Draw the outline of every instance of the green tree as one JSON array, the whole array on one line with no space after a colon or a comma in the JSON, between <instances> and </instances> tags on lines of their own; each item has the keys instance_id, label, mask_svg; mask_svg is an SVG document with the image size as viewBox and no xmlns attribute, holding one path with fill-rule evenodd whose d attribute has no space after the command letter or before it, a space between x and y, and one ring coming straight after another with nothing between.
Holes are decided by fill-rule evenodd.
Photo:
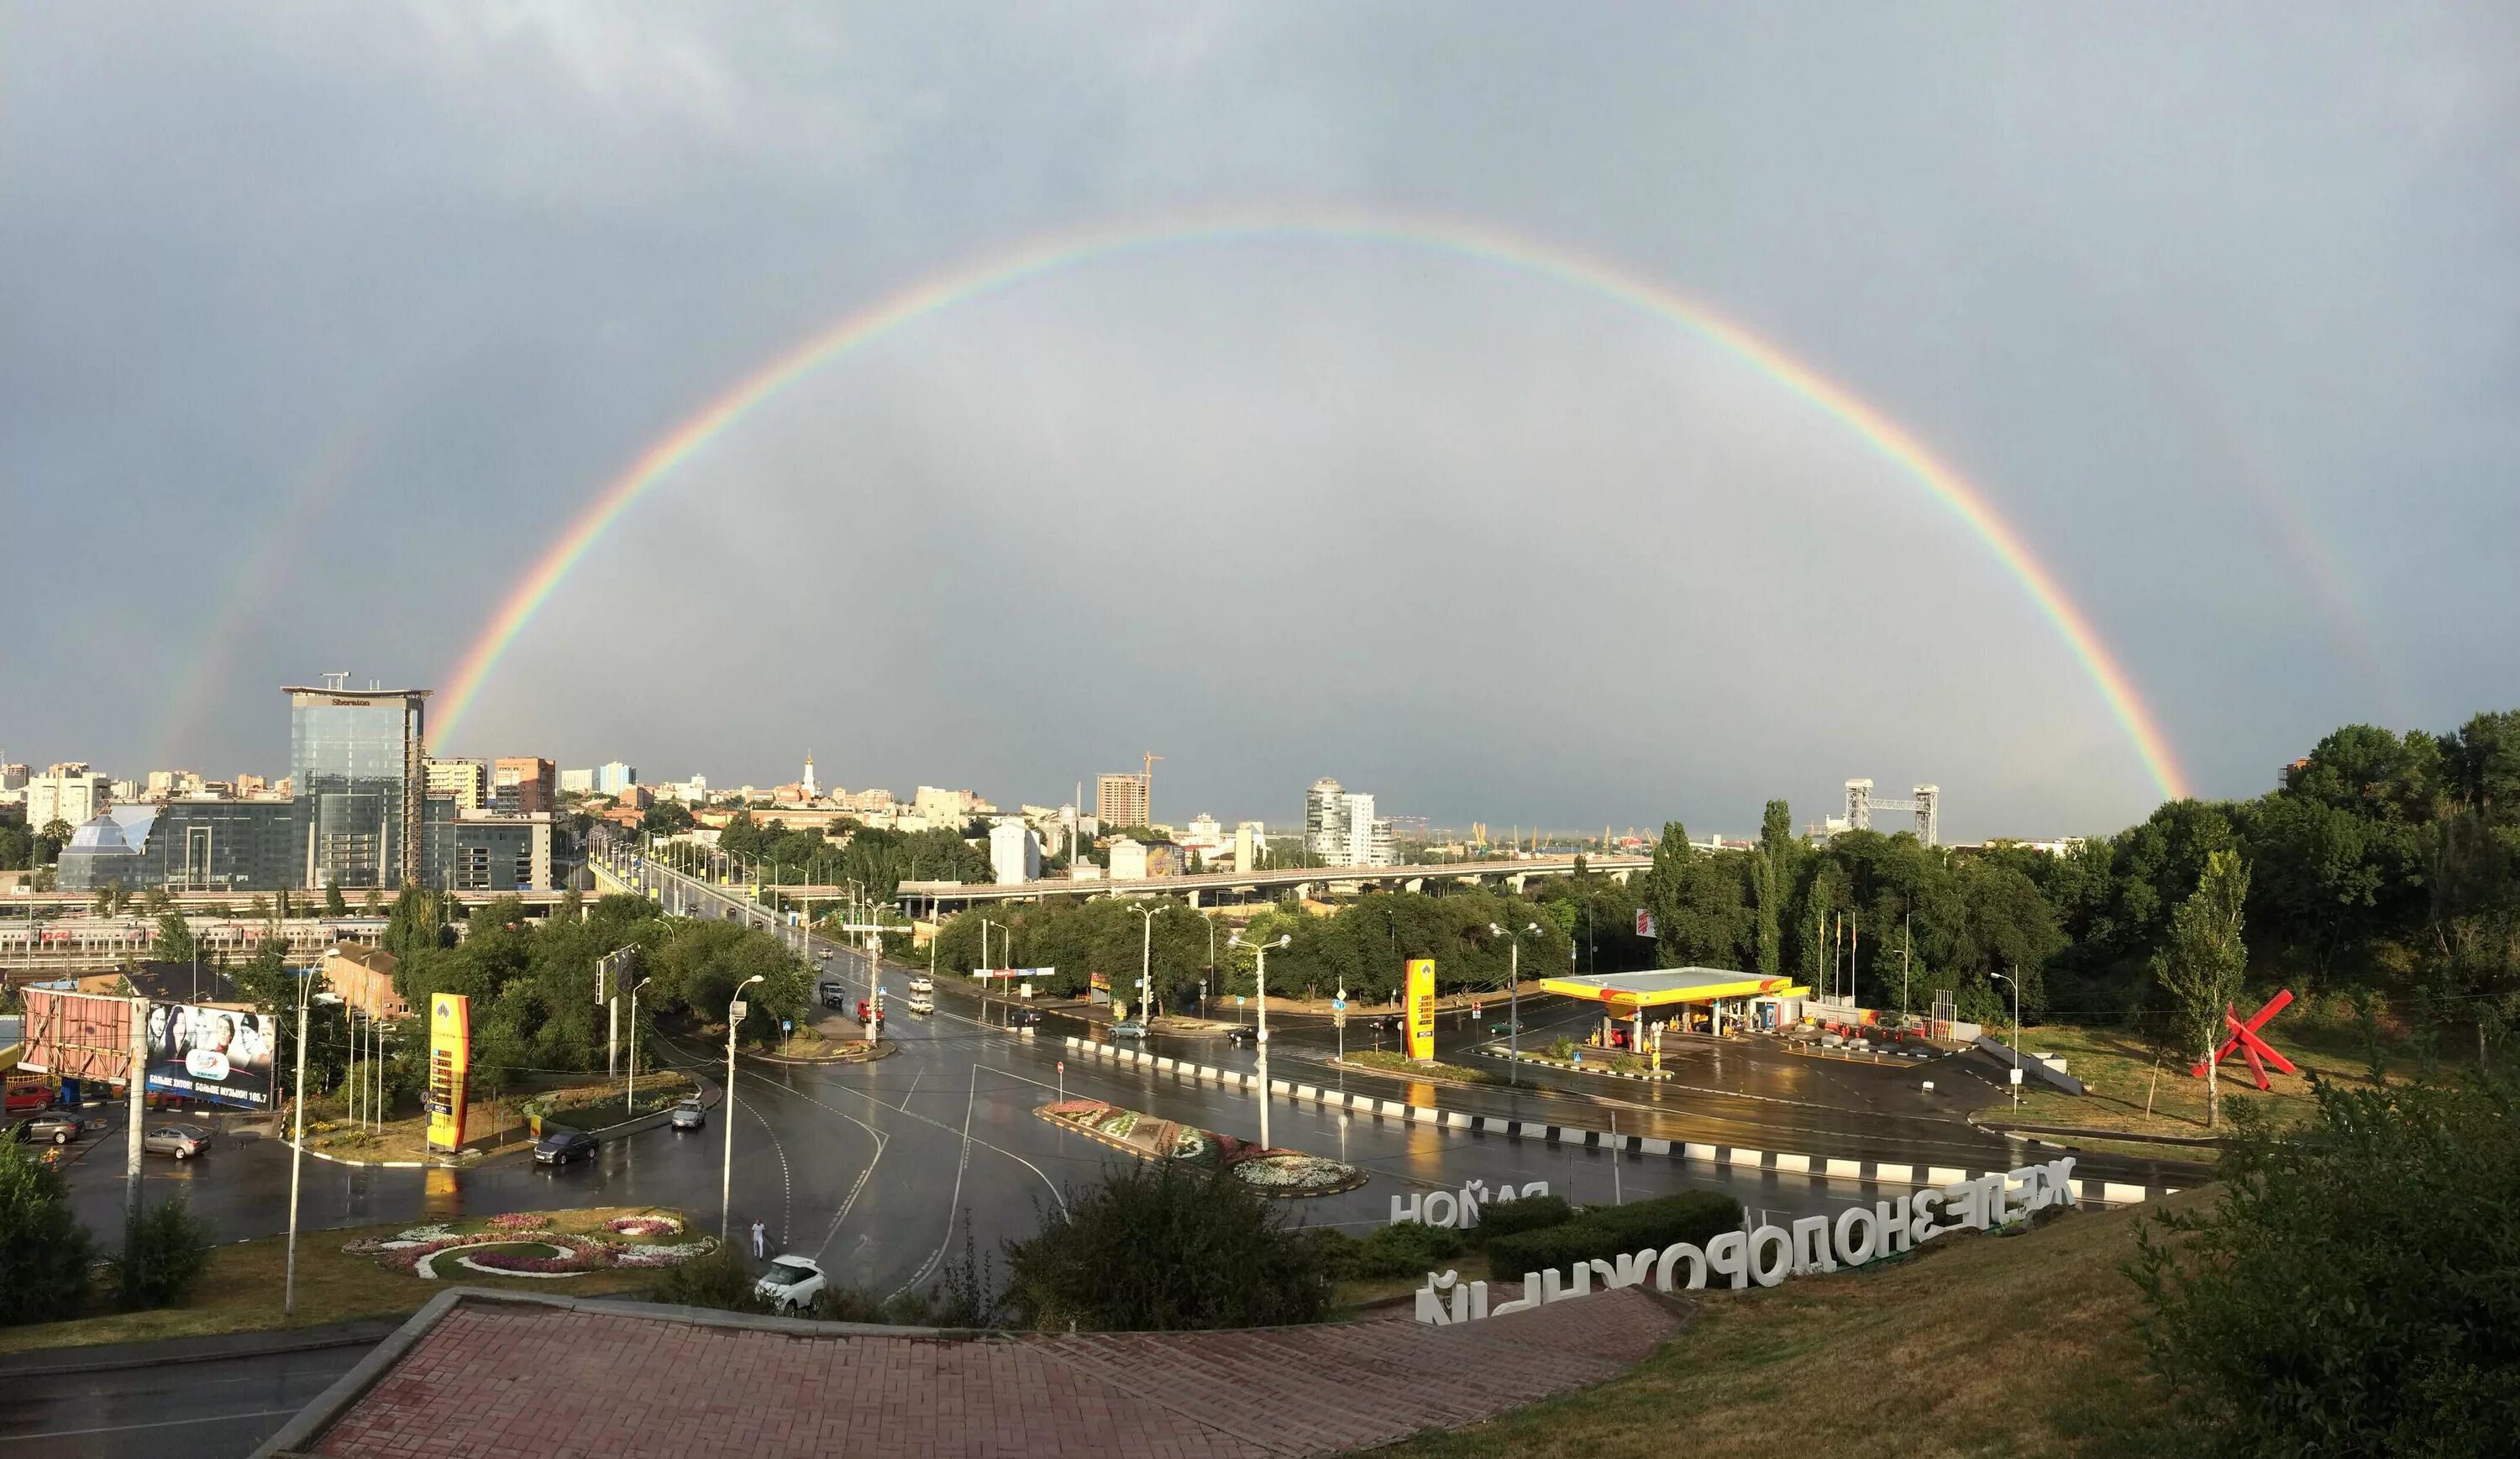
<instances>
[{"instance_id":1,"label":"green tree","mask_svg":"<svg viewBox=\"0 0 2520 1459\"><path fill-rule=\"evenodd\" d=\"M178 1304L192 1292L206 1269L216 1234L209 1221L192 1214L186 1194L178 1192L148 1207L131 1229L124 1250L112 1263L115 1294L122 1306L135 1310Z\"/></svg>"},{"instance_id":2,"label":"green tree","mask_svg":"<svg viewBox=\"0 0 2520 1459\"><path fill-rule=\"evenodd\" d=\"M190 961L198 951L197 941L182 913L169 908L158 917L155 950L159 959L167 961Z\"/></svg>"},{"instance_id":3,"label":"green tree","mask_svg":"<svg viewBox=\"0 0 2520 1459\"><path fill-rule=\"evenodd\" d=\"M1757 914L1756 933L1757 970L1764 979L1779 976L1784 965L1785 906L1794 880L1794 860L1796 848L1788 803L1782 800L1769 800L1764 810L1760 845L1754 859L1752 888Z\"/></svg>"},{"instance_id":4,"label":"green tree","mask_svg":"<svg viewBox=\"0 0 2520 1459\"><path fill-rule=\"evenodd\" d=\"M13 1139L0 1138L0 1326L75 1316L87 1294L93 1244L90 1235L72 1216L65 1176L27 1146Z\"/></svg>"},{"instance_id":5,"label":"green tree","mask_svg":"<svg viewBox=\"0 0 2520 1459\"><path fill-rule=\"evenodd\" d=\"M2243 932L2249 874L2235 851L2211 852L2196 890L2174 912L2168 944L2153 961L2156 979L2172 997L2174 1017L2184 1047L2197 1051L2208 1081L2207 1126L2212 1128L2219 1120L2219 1074L2214 1053L2224 1035L2226 1011L2239 992L2247 968Z\"/></svg>"},{"instance_id":6,"label":"green tree","mask_svg":"<svg viewBox=\"0 0 2520 1459\"><path fill-rule=\"evenodd\" d=\"M1127 1163L1091 1189L1072 1193L1032 1238L1008 1244L1008 1304L1020 1323L1041 1330L1163 1331L1269 1326L1318 1321L1328 1309L1332 1284L1328 1258L1282 1213L1223 1169L1188 1162Z\"/></svg>"},{"instance_id":7,"label":"green tree","mask_svg":"<svg viewBox=\"0 0 2520 1459\"><path fill-rule=\"evenodd\" d=\"M643 818L643 829L650 833L660 835L678 834L692 829L697 823L689 807L679 800L659 801L648 809Z\"/></svg>"},{"instance_id":8,"label":"green tree","mask_svg":"<svg viewBox=\"0 0 2520 1459\"><path fill-rule=\"evenodd\" d=\"M348 905L342 888L336 884L327 884L324 890L324 914L329 917L339 918L348 915Z\"/></svg>"},{"instance_id":9,"label":"green tree","mask_svg":"<svg viewBox=\"0 0 2520 1459\"><path fill-rule=\"evenodd\" d=\"M2348 1089L2328 1081L2316 1084L2317 1115L2308 1127L2276 1130L2243 1121L2208 1206L2168 1209L2140 1228L2138 1256L2129 1268L2148 1304L2141 1330L2151 1364L2204 1452L2225 1454L2449 1455L2496 1452L2520 1420L2520 1099L2510 1078L2481 1075L2464 1081Z\"/></svg>"},{"instance_id":10,"label":"green tree","mask_svg":"<svg viewBox=\"0 0 2520 1459\"><path fill-rule=\"evenodd\" d=\"M45 824L38 833L36 851L42 865L50 866L57 863L62 851L73 837L74 829L66 820L56 818Z\"/></svg>"}]
</instances>

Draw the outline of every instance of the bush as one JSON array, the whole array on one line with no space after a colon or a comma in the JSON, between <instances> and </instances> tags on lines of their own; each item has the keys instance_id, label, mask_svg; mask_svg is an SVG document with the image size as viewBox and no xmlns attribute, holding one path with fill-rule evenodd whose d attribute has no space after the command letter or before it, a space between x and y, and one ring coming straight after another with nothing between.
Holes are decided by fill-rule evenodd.
<instances>
[{"instance_id":1,"label":"bush","mask_svg":"<svg viewBox=\"0 0 2520 1459\"><path fill-rule=\"evenodd\" d=\"M2348 1091L2318 1083L2313 1123L2281 1135L2245 1120L2224 1166L2219 1197L2210 1208L2163 1212L2143 1226L2130 1270L2151 1308L2142 1324L2149 1359L2207 1450L2230 1453L2486 1453L2520 1425L2520 1082L2497 1073L2447 1083Z\"/></svg>"},{"instance_id":2,"label":"bush","mask_svg":"<svg viewBox=\"0 0 2520 1459\"><path fill-rule=\"evenodd\" d=\"M1338 1276L1371 1279L1421 1276L1460 1257L1469 1246L1463 1233L1452 1229L1406 1222L1380 1228L1362 1240L1341 1237L1346 1249L1339 1254Z\"/></svg>"},{"instance_id":3,"label":"bush","mask_svg":"<svg viewBox=\"0 0 2520 1459\"><path fill-rule=\"evenodd\" d=\"M1574 1210L1564 1198L1556 1195L1542 1195L1481 1205L1478 1223L1467 1235L1472 1244L1483 1246L1498 1238L1564 1223L1573 1217Z\"/></svg>"},{"instance_id":4,"label":"bush","mask_svg":"<svg viewBox=\"0 0 2520 1459\"><path fill-rule=\"evenodd\" d=\"M112 1265L118 1303L131 1310L179 1304L192 1291L207 1267L216 1234L208 1221L192 1214L187 1197L180 1193L145 1209L120 1257Z\"/></svg>"},{"instance_id":5,"label":"bush","mask_svg":"<svg viewBox=\"0 0 2520 1459\"><path fill-rule=\"evenodd\" d=\"M76 1315L88 1293L92 1238L72 1217L63 1175L26 1146L0 1135L0 1325L46 1321Z\"/></svg>"},{"instance_id":6,"label":"bush","mask_svg":"<svg viewBox=\"0 0 2520 1459\"><path fill-rule=\"evenodd\" d=\"M723 1243L715 1250L668 1269L666 1277L652 1292L652 1301L664 1304L707 1307L742 1313L770 1313L770 1302L755 1291L756 1276L734 1243Z\"/></svg>"},{"instance_id":7,"label":"bush","mask_svg":"<svg viewBox=\"0 0 2520 1459\"><path fill-rule=\"evenodd\" d=\"M1048 1216L1038 1235L1006 1247L1011 1279L1005 1299L1018 1321L1038 1329L1156 1330L1206 1329L1318 1321L1329 1309L1331 1273L1321 1243L1291 1226L1280 1208L1252 1193L1229 1172L1185 1163L1155 1162L1118 1169L1100 1185L1071 1195L1066 1210Z\"/></svg>"},{"instance_id":8,"label":"bush","mask_svg":"<svg viewBox=\"0 0 2520 1459\"><path fill-rule=\"evenodd\" d=\"M1525 1272L1567 1268L1575 1262L1687 1242L1702 1247L1712 1236L1740 1227L1741 1208L1734 1198L1715 1192L1697 1191L1619 1206L1590 1206L1568 1221L1512 1234L1492 1236L1487 1247L1494 1279L1508 1282Z\"/></svg>"}]
</instances>

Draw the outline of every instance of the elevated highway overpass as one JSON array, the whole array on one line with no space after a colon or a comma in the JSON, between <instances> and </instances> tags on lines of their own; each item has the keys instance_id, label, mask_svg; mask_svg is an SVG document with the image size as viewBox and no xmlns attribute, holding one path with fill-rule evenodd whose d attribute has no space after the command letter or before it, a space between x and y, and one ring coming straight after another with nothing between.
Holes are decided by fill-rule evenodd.
<instances>
[{"instance_id":1,"label":"elevated highway overpass","mask_svg":"<svg viewBox=\"0 0 2520 1459\"><path fill-rule=\"evenodd\" d=\"M1270 900L1282 895L1309 897L1329 891L1424 890L1431 885L1503 885L1519 892L1534 878L1573 875L1578 867L1621 881L1651 866L1650 856L1536 857L1380 867L1289 867L1245 872L1216 871L1129 880L1051 878L1012 883L901 882L895 901L907 910L923 918L980 904L1062 897L1182 897L1194 906L1225 902Z\"/></svg>"}]
</instances>

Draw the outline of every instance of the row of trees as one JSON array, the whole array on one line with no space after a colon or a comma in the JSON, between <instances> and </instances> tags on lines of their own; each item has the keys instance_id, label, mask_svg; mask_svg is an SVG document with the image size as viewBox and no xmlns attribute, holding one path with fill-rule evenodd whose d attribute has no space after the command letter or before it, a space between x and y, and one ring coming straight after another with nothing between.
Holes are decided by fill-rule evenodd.
<instances>
[{"instance_id":1,"label":"row of trees","mask_svg":"<svg viewBox=\"0 0 2520 1459\"><path fill-rule=\"evenodd\" d=\"M1966 855L1921 845L1909 833L1844 832L1818 849L1793 836L1787 806L1771 801L1755 850L1710 853L1689 847L1683 826L1667 825L1651 872L1624 896L1578 888L1555 893L1615 908L1630 900L1654 915L1661 962L1757 970L1824 986L1835 968L1868 1005L1923 1007L1935 990L1953 991L1965 1016L1993 1018L2010 1002L1993 976L2020 972L2025 1013L2108 1018L2171 1006L2160 960L2176 940L2174 913L2202 885L2215 857L2226 853L2247 928L2244 983L2374 994L2440 1026L2473 1024L2481 1056L2520 1016L2520 711L2479 715L2446 735L2350 726L2327 736L2268 794L2247 801L2165 803L2141 823L2060 856L2002 843Z\"/></svg>"},{"instance_id":2,"label":"row of trees","mask_svg":"<svg viewBox=\"0 0 2520 1459\"><path fill-rule=\"evenodd\" d=\"M1362 1002L1397 996L1408 959L1433 957L1439 990L1503 989L1515 960L1510 943L1520 936L1519 967L1525 980L1567 969L1585 909L1572 898L1546 902L1467 887L1448 895L1370 894L1322 917L1288 905L1262 910L1244 928L1242 946L1233 945L1234 924L1176 901L1062 900L969 910L949 918L939 932L933 954L938 966L961 973L982 966L1054 967L1048 986L1057 995L1077 995L1096 972L1109 974L1114 993L1131 997L1143 964L1150 969L1155 995L1166 1008L1188 1006L1204 979L1211 997L1255 992L1257 968L1253 947L1287 936L1290 944L1270 953L1269 985L1276 995L1323 997L1341 988Z\"/></svg>"},{"instance_id":3,"label":"row of trees","mask_svg":"<svg viewBox=\"0 0 2520 1459\"><path fill-rule=\"evenodd\" d=\"M396 990L418 1010L436 993L460 994L472 1000L472 1067L494 1089L542 1074L579 1072L605 1067L608 1017L597 997L597 960L628 947L638 950L625 981L638 986L640 1021L681 1018L697 1023L721 1023L737 986L757 974L765 980L746 991L749 1013L738 1037L766 1044L779 1039L781 1019L806 1016L812 1003L812 976L806 965L774 935L726 922L664 917L647 898L615 894L588 905L566 898L547 920L534 924L518 901L506 897L471 909L462 940L455 940L439 896L415 888L393 903L383 943L397 957Z\"/></svg>"}]
</instances>

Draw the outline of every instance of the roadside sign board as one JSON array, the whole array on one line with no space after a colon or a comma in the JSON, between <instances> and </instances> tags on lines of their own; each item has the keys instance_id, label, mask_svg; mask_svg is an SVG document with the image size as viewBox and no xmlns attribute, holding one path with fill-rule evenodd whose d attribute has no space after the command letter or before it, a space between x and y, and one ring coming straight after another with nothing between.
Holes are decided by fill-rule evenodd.
<instances>
[{"instance_id":1,"label":"roadside sign board","mask_svg":"<svg viewBox=\"0 0 2520 1459\"><path fill-rule=\"evenodd\" d=\"M431 1150L452 1151L464 1144L469 1080L469 996L440 993L431 995L427 1144Z\"/></svg>"},{"instance_id":2,"label":"roadside sign board","mask_svg":"<svg viewBox=\"0 0 2520 1459\"><path fill-rule=\"evenodd\" d=\"M1432 1059L1434 1055L1435 1004L1434 960L1429 958L1409 959L1406 965L1408 1017L1406 1027L1408 1056L1413 1059Z\"/></svg>"},{"instance_id":3,"label":"roadside sign board","mask_svg":"<svg viewBox=\"0 0 2520 1459\"><path fill-rule=\"evenodd\" d=\"M739 998L731 1001L729 1015L730 1023L741 1023L748 1014L748 1000Z\"/></svg>"}]
</instances>

